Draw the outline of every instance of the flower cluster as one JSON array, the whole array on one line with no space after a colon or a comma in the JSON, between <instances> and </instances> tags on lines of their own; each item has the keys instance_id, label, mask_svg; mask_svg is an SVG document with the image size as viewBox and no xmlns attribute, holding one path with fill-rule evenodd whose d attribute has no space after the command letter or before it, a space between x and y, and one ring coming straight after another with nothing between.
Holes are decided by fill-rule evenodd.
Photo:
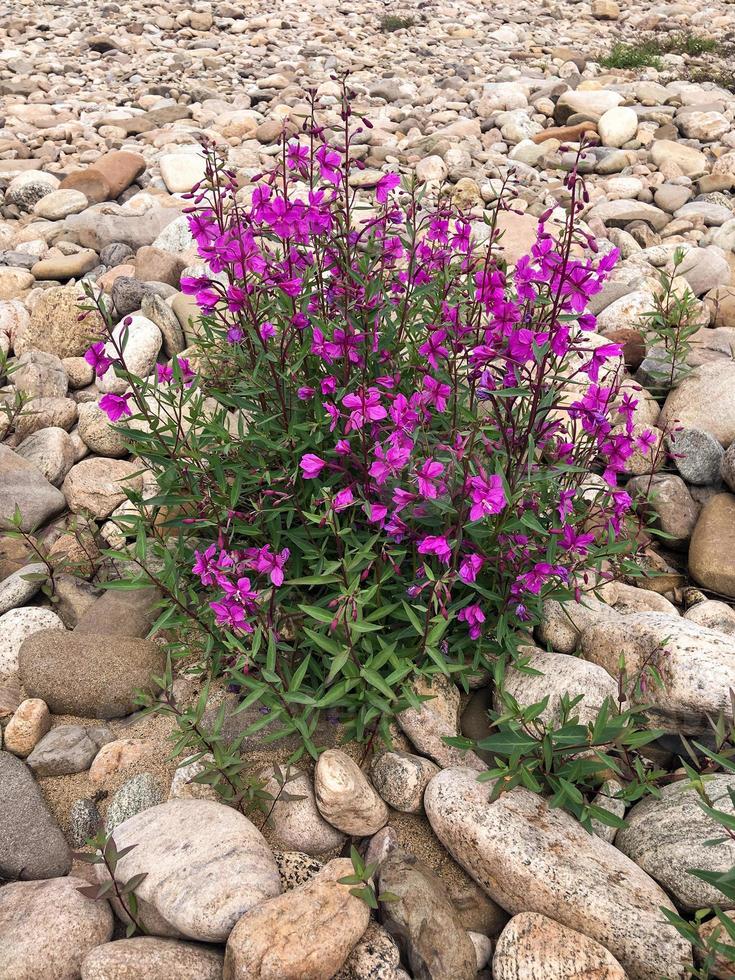
<instances>
[{"instance_id":1,"label":"flower cluster","mask_svg":"<svg viewBox=\"0 0 735 980\"><path fill-rule=\"evenodd\" d=\"M527 255L511 256L496 226L441 201L429 207L417 185L388 172L376 183L372 208L362 206L349 178L357 167L348 126L343 146L332 146L313 118L300 137L284 138L279 162L243 191L214 147L206 147L208 178L190 194L189 226L206 271L181 281L202 311L202 347L214 369L207 379L207 396L221 404L219 420L202 424L191 444L176 419L175 396L196 406L198 384L187 362L159 366L152 385L173 406L169 442L161 425L150 458L159 466L161 444L172 446L168 484L185 486L190 502L177 570L188 561L198 592L227 649L237 649L251 679L258 675L312 709L349 703L362 719L388 711L391 690L412 671L484 664L501 655L520 625L537 621L541 602L547 596L574 596L624 550L625 520L632 501L618 485L634 451L648 452L654 438L636 424L636 398L620 391L623 363L620 348L600 337L587 305L602 287L618 256L613 247L604 252L577 226L585 190L575 170L568 175L569 211L539 214L537 237ZM115 421L132 410L129 395L106 395L101 403ZM100 375L110 369L114 355L99 343L86 356ZM312 694L289 690L297 664L307 661ZM496 210L513 218L512 199L502 193Z\"/></svg>"}]
</instances>

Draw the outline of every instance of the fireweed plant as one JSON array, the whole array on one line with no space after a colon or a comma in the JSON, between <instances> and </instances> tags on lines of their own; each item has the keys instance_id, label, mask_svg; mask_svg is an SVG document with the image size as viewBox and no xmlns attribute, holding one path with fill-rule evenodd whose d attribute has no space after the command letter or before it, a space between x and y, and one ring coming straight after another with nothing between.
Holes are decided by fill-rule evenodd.
<instances>
[{"instance_id":1,"label":"fireweed plant","mask_svg":"<svg viewBox=\"0 0 735 980\"><path fill-rule=\"evenodd\" d=\"M280 158L244 195L217 147L205 143L206 179L190 194L189 225L203 265L180 285L198 304L197 346L147 378L131 376L125 361L126 325L115 329L102 300L89 289L87 308L103 315L108 332L86 355L100 375L112 370L129 383L127 392L104 395L99 404L125 434L133 451L155 475L160 493L144 501L131 492L146 518L124 529L136 541L117 555L136 569L127 585L153 580L166 596L158 628L198 627L202 670L238 691L244 710L258 703L262 715L250 730L270 725L271 737L297 733L310 755L318 755L320 717L342 723L349 738L386 737L393 714L421 701L412 688L414 678L443 672L467 690L479 672L490 671L498 685L548 598L572 600L624 566L632 554L625 523L632 500L617 484L629 455L652 445L652 434L634 429L635 397L618 393L622 362L619 348L597 336L587 302L599 291L616 260L578 227L587 192L575 168L566 179L570 205L562 228L549 230L550 211L540 216L536 242L510 269L506 260L497 215L514 203L504 191L492 219L474 217L445 202L430 208L415 182L402 187L398 173L383 174L375 187L373 207L358 202L351 177L360 167L351 144L370 122L354 121L345 86L338 145L318 123L315 105L301 132L283 140ZM191 639L172 650L190 656Z\"/></svg>"}]
</instances>

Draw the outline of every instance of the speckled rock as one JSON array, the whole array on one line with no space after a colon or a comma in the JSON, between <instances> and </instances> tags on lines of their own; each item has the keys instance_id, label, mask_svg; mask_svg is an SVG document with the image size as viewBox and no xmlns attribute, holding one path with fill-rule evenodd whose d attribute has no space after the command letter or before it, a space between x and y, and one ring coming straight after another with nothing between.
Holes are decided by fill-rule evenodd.
<instances>
[{"instance_id":1,"label":"speckled rock","mask_svg":"<svg viewBox=\"0 0 735 980\"><path fill-rule=\"evenodd\" d=\"M117 458L127 455L128 450L126 441L122 435L113 428L106 413L101 409L96 401L80 404L78 410L78 428L79 434L85 445L94 453L101 456Z\"/></svg>"},{"instance_id":2,"label":"speckled rock","mask_svg":"<svg viewBox=\"0 0 735 980\"><path fill-rule=\"evenodd\" d=\"M718 600L706 600L688 608L684 614L684 618L700 625L726 634L735 636L735 609L726 603Z\"/></svg>"},{"instance_id":3,"label":"speckled rock","mask_svg":"<svg viewBox=\"0 0 735 980\"><path fill-rule=\"evenodd\" d=\"M25 531L32 531L63 510L66 505L64 495L50 483L37 467L5 446L0 445L0 528L9 528L17 506L20 510L22 519L20 527Z\"/></svg>"},{"instance_id":4,"label":"speckled rock","mask_svg":"<svg viewBox=\"0 0 735 980\"><path fill-rule=\"evenodd\" d=\"M105 828L108 833L112 831L123 822L147 809L163 802L164 795L156 779L149 773L140 773L128 780L116 791L111 800L107 812L105 822Z\"/></svg>"},{"instance_id":5,"label":"speckled rock","mask_svg":"<svg viewBox=\"0 0 735 980\"><path fill-rule=\"evenodd\" d=\"M388 817L387 807L355 762L341 750L329 749L320 755L314 773L314 787L317 807L323 818L333 826L347 834L358 836L371 836L387 823Z\"/></svg>"},{"instance_id":6,"label":"speckled rock","mask_svg":"<svg viewBox=\"0 0 735 980\"><path fill-rule=\"evenodd\" d=\"M390 807L404 812L417 813L423 811L423 793L428 782L439 770L436 765L424 757L397 751L389 751L376 756L371 765L370 773L372 782L382 798Z\"/></svg>"},{"instance_id":7,"label":"speckled rock","mask_svg":"<svg viewBox=\"0 0 735 980\"><path fill-rule=\"evenodd\" d=\"M145 871L148 875L137 889L141 919L151 934L175 938L187 937L207 942L224 942L235 924L251 908L279 894L281 889L276 863L264 839L248 819L234 809L212 802L197 800L174 800L149 808L118 825L114 831L118 851L132 843L137 846L118 861L118 875L124 879ZM99 881L105 878L104 868L95 865Z\"/></svg>"},{"instance_id":8,"label":"speckled rock","mask_svg":"<svg viewBox=\"0 0 735 980\"><path fill-rule=\"evenodd\" d=\"M341 848L346 836L325 820L317 808L313 784L310 775L287 766L283 772L287 779L282 788L272 771L262 789L275 799L268 820L278 846L290 851L299 851L311 854L321 854Z\"/></svg>"},{"instance_id":9,"label":"speckled rock","mask_svg":"<svg viewBox=\"0 0 735 980\"><path fill-rule=\"evenodd\" d=\"M580 641L580 650L583 657L603 667L613 676L617 673L620 657L624 656L629 677L635 677L645 662L651 662L658 669L663 686L652 685L647 694L653 724L667 731L696 733L709 730L708 717L714 717L729 704L729 688L735 686L735 640L731 637L698 625L683 618L675 618L656 612L644 612L622 617L616 621L599 623L585 629Z\"/></svg>"},{"instance_id":10,"label":"speckled rock","mask_svg":"<svg viewBox=\"0 0 735 980\"><path fill-rule=\"evenodd\" d=\"M43 607L20 607L11 610L0 616L0 681L18 672L18 656L23 640L34 633L48 629L63 628L63 623L55 613Z\"/></svg>"},{"instance_id":11,"label":"speckled rock","mask_svg":"<svg viewBox=\"0 0 735 980\"><path fill-rule=\"evenodd\" d=\"M397 980L396 972L400 967L400 955L397 946L386 930L372 919L363 935L348 957L343 966L334 976L333 980Z\"/></svg>"},{"instance_id":12,"label":"speckled rock","mask_svg":"<svg viewBox=\"0 0 735 980\"><path fill-rule=\"evenodd\" d=\"M700 805L700 798L695 789L687 788L686 783L675 783L662 787L660 799L650 797L635 804L628 814L625 827L619 829L615 845L662 885L674 898L678 907L691 911L714 905L724 909L735 909L735 902L726 898L717 888L688 873L691 868L715 872L727 872L735 863L735 843L722 834L720 825L706 814ZM732 782L730 774L719 774L707 780L706 789L716 808L731 814L735 812L727 791ZM718 840L716 845L705 843Z\"/></svg>"},{"instance_id":13,"label":"speckled rock","mask_svg":"<svg viewBox=\"0 0 735 980\"><path fill-rule=\"evenodd\" d=\"M0 583L0 615L5 614L11 610L24 605L39 591L42 580L38 577L46 572L46 568L41 562L34 562L24 566L4 579Z\"/></svg>"},{"instance_id":14,"label":"speckled rock","mask_svg":"<svg viewBox=\"0 0 735 980\"><path fill-rule=\"evenodd\" d=\"M278 867L283 891L288 891L313 879L324 866L324 861L306 853L294 851L283 851L275 849L273 853Z\"/></svg>"},{"instance_id":15,"label":"speckled rock","mask_svg":"<svg viewBox=\"0 0 735 980\"><path fill-rule=\"evenodd\" d=\"M102 519L108 517L126 498L125 489L140 490L142 486L141 466L139 462L92 457L83 460L75 465L68 473L61 488L70 510L74 513L85 512L96 518Z\"/></svg>"},{"instance_id":16,"label":"speckled rock","mask_svg":"<svg viewBox=\"0 0 735 980\"><path fill-rule=\"evenodd\" d=\"M178 980L222 980L223 954L215 947L147 936L139 937L124 939L98 946L85 956L81 966L81 980L140 980L167 980L174 977Z\"/></svg>"},{"instance_id":17,"label":"speckled rock","mask_svg":"<svg viewBox=\"0 0 735 980\"><path fill-rule=\"evenodd\" d=\"M456 737L459 733L460 695L455 685L441 674L437 674L429 681L421 678L414 683L414 688L419 697L428 697L418 708L408 708L398 714L396 719L400 727L419 752L430 757L440 766L465 765L482 770L487 767L473 752L460 750L447 745L444 741L444 737Z\"/></svg>"},{"instance_id":18,"label":"speckled rock","mask_svg":"<svg viewBox=\"0 0 735 980\"><path fill-rule=\"evenodd\" d=\"M81 878L66 877L40 881L11 883L0 889L0 967L3 977L16 980L78 980L83 959L93 949L111 939L113 928L113 917L108 903L83 896L80 891L88 882Z\"/></svg>"},{"instance_id":19,"label":"speckled rock","mask_svg":"<svg viewBox=\"0 0 735 980\"><path fill-rule=\"evenodd\" d=\"M621 614L592 594L582 596L579 602L571 602L562 604L555 600L547 600L543 601L541 622L536 630L537 639L558 653L571 654L576 650L580 635L585 628L600 621L617 620Z\"/></svg>"},{"instance_id":20,"label":"speckled rock","mask_svg":"<svg viewBox=\"0 0 735 980\"><path fill-rule=\"evenodd\" d=\"M572 978L588 978L596 980L625 980L627 974L608 950L598 942L543 915L532 912L524 912L514 916L506 926L498 940L493 958L493 977L497 980L568 980Z\"/></svg>"},{"instance_id":21,"label":"speckled rock","mask_svg":"<svg viewBox=\"0 0 735 980\"><path fill-rule=\"evenodd\" d=\"M117 637L114 644L115 657L110 656L109 637L48 629L36 632L23 641L19 655L20 675L28 695L42 698L54 714L70 714L80 717L110 718L123 716L134 710L134 699L137 689L151 689L151 676L160 676L165 667L165 653L161 647L145 639Z\"/></svg>"},{"instance_id":22,"label":"speckled rock","mask_svg":"<svg viewBox=\"0 0 735 980\"><path fill-rule=\"evenodd\" d=\"M59 486L68 472L76 461L76 452L73 439L65 429L56 426L41 429L24 439L16 449L17 454L38 468L53 486Z\"/></svg>"},{"instance_id":23,"label":"speckled rock","mask_svg":"<svg viewBox=\"0 0 735 980\"><path fill-rule=\"evenodd\" d=\"M313 980L330 980L341 967L364 933L370 920L369 909L364 902L350 894L350 886L338 883L338 879L353 873L350 860L342 858L331 861L308 883L262 903L251 909L238 921L228 940L225 957L224 980L303 980L306 976Z\"/></svg>"},{"instance_id":24,"label":"speckled rock","mask_svg":"<svg viewBox=\"0 0 735 980\"><path fill-rule=\"evenodd\" d=\"M444 770L431 781L425 793L425 808L434 831L456 860L510 913L541 912L603 944L616 958L632 980L657 980L662 974L672 980L683 980L691 956L690 947L663 918L659 907L672 908L668 897L637 865L610 844L589 833L566 811L550 808L543 799L519 786L488 805L493 783L478 783L475 771L465 769Z\"/></svg>"},{"instance_id":25,"label":"speckled rock","mask_svg":"<svg viewBox=\"0 0 735 980\"><path fill-rule=\"evenodd\" d=\"M42 350L56 355L60 358L83 355L89 346L89 336L102 334L104 325L99 313L90 313L83 321L79 320L78 298L80 294L78 285L49 287L44 291L34 307L27 327L19 332L15 344L16 353L21 354L28 350Z\"/></svg>"}]
</instances>

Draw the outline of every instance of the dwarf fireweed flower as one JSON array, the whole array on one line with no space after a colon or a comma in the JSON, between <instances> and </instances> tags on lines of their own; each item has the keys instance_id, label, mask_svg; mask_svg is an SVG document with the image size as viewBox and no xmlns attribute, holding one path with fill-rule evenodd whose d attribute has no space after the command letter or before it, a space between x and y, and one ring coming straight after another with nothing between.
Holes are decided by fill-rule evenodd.
<instances>
[{"instance_id":1,"label":"dwarf fireweed flower","mask_svg":"<svg viewBox=\"0 0 735 980\"><path fill-rule=\"evenodd\" d=\"M545 598L568 599L600 580L602 566L620 568L633 552L625 542L632 500L621 486L635 450L652 452L657 440L634 427L635 399L621 387L625 369L618 345L598 341L588 301L600 291L618 255L606 242L592 249L576 228L582 185L576 171L568 176L569 207L542 215L529 253L509 265L500 240L487 240L485 221L416 193L398 173L384 173L373 190L373 208L359 208L351 176L358 166L350 139L351 109L341 106L348 134L338 146L328 143L315 117L299 139L285 140L272 168L255 179L250 203L242 203L232 175L214 145L207 148L208 178L197 191L188 219L202 265L181 284L202 310L199 384L184 388L172 383L178 372L188 385L189 368L162 363L142 385L161 409L135 437L136 450L171 495L171 519L177 532L152 543L181 604L202 625L212 663L245 696L259 697L286 731L300 734L310 753L319 712L334 709L360 738L400 705L411 676L441 671L461 679L472 665L490 670L514 658L518 633L538 624ZM119 421L131 396L106 395L99 404ZM87 360L104 374L105 342L94 345ZM506 195L496 207L513 207Z\"/></svg>"},{"instance_id":2,"label":"dwarf fireweed flower","mask_svg":"<svg viewBox=\"0 0 735 980\"><path fill-rule=\"evenodd\" d=\"M99 406L107 415L110 421L114 423L118 421L124 416L132 414L129 406L129 402L133 394L128 392L122 395L111 393L105 394L99 401Z\"/></svg>"},{"instance_id":3,"label":"dwarf fireweed flower","mask_svg":"<svg viewBox=\"0 0 735 980\"><path fill-rule=\"evenodd\" d=\"M100 377L105 374L113 362L112 358L108 357L105 351L105 343L101 341L95 343L88 349L84 355L84 360L91 365L96 375Z\"/></svg>"}]
</instances>

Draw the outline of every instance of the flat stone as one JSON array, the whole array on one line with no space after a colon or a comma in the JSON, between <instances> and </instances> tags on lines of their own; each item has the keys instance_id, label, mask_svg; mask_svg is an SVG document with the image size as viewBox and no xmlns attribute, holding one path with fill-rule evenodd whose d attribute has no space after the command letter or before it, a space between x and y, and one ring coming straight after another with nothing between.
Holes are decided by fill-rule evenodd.
<instances>
[{"instance_id":1,"label":"flat stone","mask_svg":"<svg viewBox=\"0 0 735 980\"><path fill-rule=\"evenodd\" d=\"M16 508L21 512L21 529L27 532L34 530L65 509L66 503L64 495L50 483L38 468L6 446L0 445L0 528L10 529Z\"/></svg>"},{"instance_id":2,"label":"flat stone","mask_svg":"<svg viewBox=\"0 0 735 980\"><path fill-rule=\"evenodd\" d=\"M723 909L735 909L735 903L715 887L688 873L692 868L721 873L728 872L735 862L735 843L723 834L721 826L703 810L699 793L684 782L661 787L660 798L648 797L635 804L626 816L626 825L619 830L616 839L616 846L671 894L679 908L690 912L716 905ZM727 774L716 774L706 780L706 791L717 809L733 815L735 810L727 792L733 778Z\"/></svg>"},{"instance_id":3,"label":"flat stone","mask_svg":"<svg viewBox=\"0 0 735 980\"><path fill-rule=\"evenodd\" d=\"M567 811L550 808L542 798L519 786L489 803L493 782L478 783L476 771L449 768L436 776L426 789L425 806L433 830L455 859L474 877L485 891L511 914L526 912L554 913L555 920L604 945L633 980L655 980L662 975L673 980L683 980L691 960L691 947L663 917L660 908L673 908L665 892L633 862L608 842L588 833Z\"/></svg>"},{"instance_id":4,"label":"flat stone","mask_svg":"<svg viewBox=\"0 0 735 980\"><path fill-rule=\"evenodd\" d=\"M8 881L50 878L67 875L71 867L72 857L63 835L48 809L43 796L30 770L23 761L7 752L0 752L0 870L0 876ZM0 905L8 888L16 886L6 885L0 892ZM4 956L0 956L0 963L8 963ZM0 948L3 941L0 928Z\"/></svg>"},{"instance_id":5,"label":"flat stone","mask_svg":"<svg viewBox=\"0 0 735 980\"><path fill-rule=\"evenodd\" d=\"M37 577L47 573L46 566L40 562L35 562L24 566L0 582L0 615L4 614L13 609L24 605L39 591L42 580Z\"/></svg>"},{"instance_id":6,"label":"flat stone","mask_svg":"<svg viewBox=\"0 0 735 980\"><path fill-rule=\"evenodd\" d=\"M608 950L598 942L543 915L532 912L524 912L514 916L506 926L497 942L492 964L494 980L566 980L587 977L596 980L625 980L626 973Z\"/></svg>"},{"instance_id":7,"label":"flat stone","mask_svg":"<svg viewBox=\"0 0 735 980\"><path fill-rule=\"evenodd\" d=\"M28 326L16 337L15 348L16 355L28 350L43 350L62 358L83 355L90 345L90 336L101 336L104 328L103 320L96 311L89 313L81 322L79 306L80 288L74 285L53 287L44 290L33 308Z\"/></svg>"},{"instance_id":8,"label":"flat stone","mask_svg":"<svg viewBox=\"0 0 735 980\"><path fill-rule=\"evenodd\" d=\"M609 200L595 205L589 213L589 218L595 218L607 224L615 226L625 225L635 221L643 221L651 225L654 230L660 231L669 223L670 217L666 212L652 205L640 201L618 200Z\"/></svg>"},{"instance_id":9,"label":"flat stone","mask_svg":"<svg viewBox=\"0 0 735 980\"><path fill-rule=\"evenodd\" d=\"M160 156L159 163L161 175L169 191L173 193L190 192L193 187L205 178L205 159L201 153L171 153Z\"/></svg>"},{"instance_id":10,"label":"flat stone","mask_svg":"<svg viewBox=\"0 0 735 980\"><path fill-rule=\"evenodd\" d=\"M81 964L81 980L142 980L170 980L174 977L178 980L222 980L223 954L216 947L148 936L140 936L99 945L87 954Z\"/></svg>"},{"instance_id":11,"label":"flat stone","mask_svg":"<svg viewBox=\"0 0 735 980\"><path fill-rule=\"evenodd\" d=\"M87 771L99 748L82 725L61 725L48 732L28 756L27 764L35 773L37 777L67 775Z\"/></svg>"},{"instance_id":12,"label":"flat stone","mask_svg":"<svg viewBox=\"0 0 735 980\"><path fill-rule=\"evenodd\" d=\"M152 935L176 938L186 937L207 942L224 942L245 913L279 894L281 889L279 874L274 858L263 837L246 817L230 807L204 800L174 800L147 809L117 826L114 837L119 850L133 844L134 848L119 860L117 871L122 881L145 871L146 877L136 890L141 920ZM98 880L104 880L106 873L100 865L95 865Z\"/></svg>"},{"instance_id":13,"label":"flat stone","mask_svg":"<svg viewBox=\"0 0 735 980\"><path fill-rule=\"evenodd\" d=\"M101 409L95 400L79 405L78 412L78 429L80 437L86 446L97 455L114 458L118 458L128 455L128 444L124 436L113 428L106 413Z\"/></svg>"},{"instance_id":14,"label":"flat stone","mask_svg":"<svg viewBox=\"0 0 735 980\"><path fill-rule=\"evenodd\" d=\"M666 140L656 140L652 143L650 151L653 163L658 167L667 160L676 164L684 175L695 179L708 171L706 155L695 148L672 140Z\"/></svg>"},{"instance_id":15,"label":"flat stone","mask_svg":"<svg viewBox=\"0 0 735 980\"><path fill-rule=\"evenodd\" d=\"M660 426L671 429L675 424L686 429L694 428L711 433L725 448L735 441L735 363L728 361L718 361L695 368L668 396L661 412Z\"/></svg>"},{"instance_id":16,"label":"flat stone","mask_svg":"<svg viewBox=\"0 0 735 980\"><path fill-rule=\"evenodd\" d=\"M75 629L76 634L92 633L99 635L136 637L146 637L160 612L158 605L161 595L158 589L153 587L130 590L108 590L92 603L78 619Z\"/></svg>"},{"instance_id":17,"label":"flat stone","mask_svg":"<svg viewBox=\"0 0 735 980\"><path fill-rule=\"evenodd\" d=\"M76 451L72 437L62 427L53 426L36 431L21 442L16 451L19 456L36 466L53 486L59 486L75 462Z\"/></svg>"},{"instance_id":18,"label":"flat stone","mask_svg":"<svg viewBox=\"0 0 735 980\"><path fill-rule=\"evenodd\" d=\"M113 644L108 636L49 629L36 632L23 641L19 655L20 675L28 695L42 698L54 714L68 714L85 718L111 718L124 716L134 710L136 690L151 690L151 678L163 674L166 659L163 649L151 641L130 637L116 637Z\"/></svg>"},{"instance_id":19,"label":"flat stone","mask_svg":"<svg viewBox=\"0 0 735 980\"><path fill-rule=\"evenodd\" d=\"M66 177L61 184L61 189L71 189L84 194L91 204L117 199L146 169L145 158L140 154L125 150L110 152L102 156L90 167L74 172Z\"/></svg>"},{"instance_id":20,"label":"flat stone","mask_svg":"<svg viewBox=\"0 0 735 980\"><path fill-rule=\"evenodd\" d=\"M592 624L581 635L579 648L583 657L603 667L613 676L617 676L620 657L624 655L628 677L633 678L648 662L658 669L662 685L650 685L646 693L652 725L671 732L700 733L710 730L708 718L717 716L729 704L729 688L735 688L735 641L732 637L703 627L680 617L675 618L659 612L642 612L621 617L617 620Z\"/></svg>"},{"instance_id":21,"label":"flat stone","mask_svg":"<svg viewBox=\"0 0 735 980\"><path fill-rule=\"evenodd\" d=\"M674 431L667 436L667 448L676 468L684 480L692 484L704 486L716 483L719 477L721 463L724 453L722 445L711 433L700 429L691 428Z\"/></svg>"},{"instance_id":22,"label":"flat stone","mask_svg":"<svg viewBox=\"0 0 735 980\"><path fill-rule=\"evenodd\" d=\"M46 195L36 203L33 210L36 216L51 221L61 220L71 214L79 213L87 208L90 203L84 193L71 189L64 189L60 188Z\"/></svg>"}]
</instances>

